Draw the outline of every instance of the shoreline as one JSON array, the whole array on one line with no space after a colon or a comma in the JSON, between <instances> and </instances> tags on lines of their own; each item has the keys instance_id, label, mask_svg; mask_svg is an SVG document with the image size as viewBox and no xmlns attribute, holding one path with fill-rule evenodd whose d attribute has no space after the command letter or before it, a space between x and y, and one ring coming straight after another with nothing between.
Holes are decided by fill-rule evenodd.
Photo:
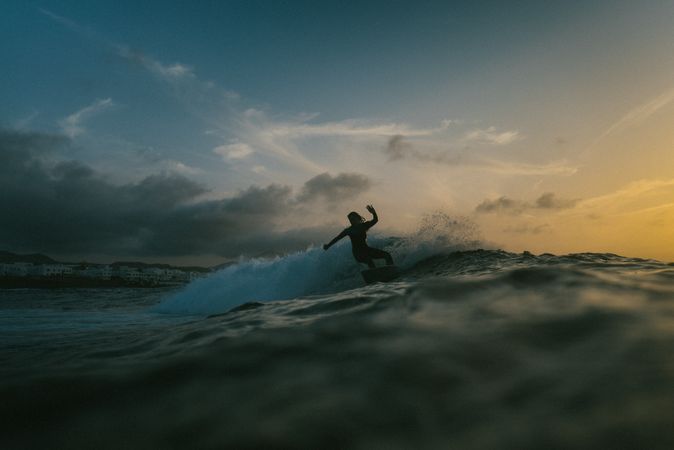
<instances>
[{"instance_id":1,"label":"shoreline","mask_svg":"<svg viewBox=\"0 0 674 450\"><path fill-rule=\"evenodd\" d=\"M121 279L96 279L76 277L68 278L46 278L24 277L0 277L0 289L17 289L32 288L45 289L68 288L159 288L184 285L188 283L186 282L133 282Z\"/></svg>"}]
</instances>

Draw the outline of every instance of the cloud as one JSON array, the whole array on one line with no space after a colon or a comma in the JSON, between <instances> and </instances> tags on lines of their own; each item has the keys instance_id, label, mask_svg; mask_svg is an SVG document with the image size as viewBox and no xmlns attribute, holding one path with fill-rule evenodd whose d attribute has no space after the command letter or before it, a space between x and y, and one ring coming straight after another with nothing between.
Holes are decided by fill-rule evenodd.
<instances>
[{"instance_id":1,"label":"cloud","mask_svg":"<svg viewBox=\"0 0 674 450\"><path fill-rule=\"evenodd\" d=\"M545 164L536 164L517 162L510 162L484 158L480 161L484 167L491 172L506 175L540 175L563 176L570 176L578 172L578 167L569 165L567 161L555 161Z\"/></svg>"},{"instance_id":2,"label":"cloud","mask_svg":"<svg viewBox=\"0 0 674 450\"><path fill-rule=\"evenodd\" d=\"M105 99L97 100L91 104L81 109L59 121L59 124L62 130L68 137L73 138L82 134L86 131L83 125L85 121L107 109L108 109L115 105L110 97Z\"/></svg>"},{"instance_id":3,"label":"cloud","mask_svg":"<svg viewBox=\"0 0 674 450\"><path fill-rule=\"evenodd\" d=\"M535 207L539 209L566 209L574 207L578 203L578 199L561 199L557 197L554 193L543 193L535 202Z\"/></svg>"},{"instance_id":4,"label":"cloud","mask_svg":"<svg viewBox=\"0 0 674 450\"><path fill-rule=\"evenodd\" d=\"M485 144L498 145L507 145L518 140L522 139L520 132L515 130L498 131L494 125L485 129L477 129L469 131L463 136L463 141L467 143L473 142Z\"/></svg>"},{"instance_id":5,"label":"cloud","mask_svg":"<svg viewBox=\"0 0 674 450\"><path fill-rule=\"evenodd\" d=\"M37 132L28 132L21 130L12 130L0 128L0 166L0 173L8 174L12 173L13 167L22 165L35 158L42 157L59 149L67 145L70 141L66 136L56 134Z\"/></svg>"},{"instance_id":6,"label":"cloud","mask_svg":"<svg viewBox=\"0 0 674 450\"><path fill-rule=\"evenodd\" d=\"M445 131L442 127L428 128L413 127L404 123L386 122L377 122L353 119L315 123L316 114L305 114L289 118L277 118L260 109L250 108L240 112L234 112L234 117L230 126L218 128L210 132L228 140L235 139L237 144L245 145L259 155L273 158L290 166L310 173L323 172L328 168L311 157L316 149L312 144L316 143L318 138L323 143L327 141L351 145L373 146L391 136L400 135L416 137L429 136ZM227 145L218 147L217 153L226 156L231 149Z\"/></svg>"},{"instance_id":7,"label":"cloud","mask_svg":"<svg viewBox=\"0 0 674 450\"><path fill-rule=\"evenodd\" d=\"M85 35L91 37L93 34L91 30L80 25L76 22L68 18L54 13L46 9L42 8L37 8L39 12L43 14L51 19L56 22L72 30Z\"/></svg>"},{"instance_id":8,"label":"cloud","mask_svg":"<svg viewBox=\"0 0 674 450\"><path fill-rule=\"evenodd\" d=\"M475 209L476 212L481 213L508 212L518 213L526 209L526 204L520 201L511 199L505 196L492 200L487 199L480 203Z\"/></svg>"},{"instance_id":9,"label":"cloud","mask_svg":"<svg viewBox=\"0 0 674 450\"><path fill-rule=\"evenodd\" d=\"M388 156L390 161L394 161L402 159L409 155L413 151L412 145L404 140L406 138L402 135L398 134L391 137L388 141L384 151Z\"/></svg>"},{"instance_id":10,"label":"cloud","mask_svg":"<svg viewBox=\"0 0 674 450\"><path fill-rule=\"evenodd\" d=\"M317 136L373 137L390 136L390 135L403 134L407 136L427 136L435 133L441 130L440 128L415 128L405 124L395 123L374 123L352 119L336 122L310 123L303 122L307 119L301 119L297 122L284 122L270 123L267 132L275 136L284 137L303 138ZM310 120L314 116L309 116Z\"/></svg>"},{"instance_id":11,"label":"cloud","mask_svg":"<svg viewBox=\"0 0 674 450\"><path fill-rule=\"evenodd\" d=\"M645 213L649 213L656 210L670 208L674 205L671 200L674 195L674 179L642 179L628 184L619 189L606 194L586 199L578 206L583 209L598 217L596 211L600 211L602 217L625 215L631 215L638 216Z\"/></svg>"},{"instance_id":12,"label":"cloud","mask_svg":"<svg viewBox=\"0 0 674 450\"><path fill-rule=\"evenodd\" d=\"M236 143L228 144L219 146L213 149L213 152L221 156L226 160L233 160L244 159L252 154L253 152L252 148L248 144L237 142Z\"/></svg>"},{"instance_id":13,"label":"cloud","mask_svg":"<svg viewBox=\"0 0 674 450\"><path fill-rule=\"evenodd\" d=\"M108 40L103 38L90 27L86 27L69 18L57 14L43 8L38 8L39 11L54 21L87 38L97 41L102 44L115 50L117 55L127 60L137 64L145 68L160 78L171 81L195 77L192 68L180 63L176 63L167 65L146 55L139 51L133 50L126 46L114 43Z\"/></svg>"},{"instance_id":14,"label":"cloud","mask_svg":"<svg viewBox=\"0 0 674 450\"><path fill-rule=\"evenodd\" d=\"M203 173L202 169L188 165L182 162L168 159L169 160L162 160L160 165L169 172L173 172L186 175L195 175Z\"/></svg>"},{"instance_id":15,"label":"cloud","mask_svg":"<svg viewBox=\"0 0 674 450\"><path fill-rule=\"evenodd\" d=\"M638 125L646 120L663 108L674 101L674 88L670 88L656 97L634 108L605 130L590 146L587 150L592 148L602 140L610 135L620 132L630 127Z\"/></svg>"},{"instance_id":16,"label":"cloud","mask_svg":"<svg viewBox=\"0 0 674 450\"><path fill-rule=\"evenodd\" d=\"M502 196L492 200L486 199L476 206L475 212L480 213L497 213L520 214L526 211L533 210L556 210L569 209L575 207L579 200L575 199L560 199L553 193L544 193L532 203L519 200L512 199L506 196Z\"/></svg>"},{"instance_id":17,"label":"cloud","mask_svg":"<svg viewBox=\"0 0 674 450\"><path fill-rule=\"evenodd\" d=\"M230 197L213 200L200 199L209 190L181 174L165 172L151 175L132 183L114 184L109 178L86 165L76 161L55 162L54 154L59 147L68 145L68 138L61 136L1 130L0 138L0 208L12 214L0 214L0 248L18 251L40 251L57 255L86 254L125 256L169 256L215 254L225 257L280 253L303 248L312 243L320 242L333 231L320 226L301 226L292 232L284 229L286 221L317 201L332 203L351 198L368 189L371 183L366 177L356 174L321 174L309 180L297 191L286 185L252 186Z\"/></svg>"},{"instance_id":18,"label":"cloud","mask_svg":"<svg viewBox=\"0 0 674 450\"><path fill-rule=\"evenodd\" d=\"M206 81L199 78L191 66L178 62L166 63L155 59L139 50L133 49L126 45L112 41L101 35L91 28L83 26L73 20L41 8L37 8L41 13L74 32L90 40L131 64L140 67L170 87L170 92L188 107L190 113L194 114L213 126L217 126L220 122L212 110L204 111L199 110L205 106L220 109L226 102L238 99L239 95L235 92L220 88L210 81Z\"/></svg>"},{"instance_id":19,"label":"cloud","mask_svg":"<svg viewBox=\"0 0 674 450\"><path fill-rule=\"evenodd\" d=\"M556 161L545 164L534 164L518 162L511 162L488 158L461 150L443 147L440 150L436 149L422 150L413 145L404 135L395 135L389 138L383 149L384 154L388 156L388 161L399 161L405 159L412 159L425 163L442 164L479 170L505 175L542 175L565 176L574 175L577 171L577 167L570 166L566 161Z\"/></svg>"},{"instance_id":20,"label":"cloud","mask_svg":"<svg viewBox=\"0 0 674 450\"><path fill-rule=\"evenodd\" d=\"M324 173L310 179L306 182L297 198L298 202L310 202L318 200L322 200L331 203L339 202L345 200L350 199L367 190L371 187L372 183L366 176L354 173L343 173L333 177L328 173Z\"/></svg>"},{"instance_id":21,"label":"cloud","mask_svg":"<svg viewBox=\"0 0 674 450\"><path fill-rule=\"evenodd\" d=\"M383 149L384 154L388 156L388 161L400 161L406 159L410 159L426 163L453 165L472 166L483 165L477 163L477 158L473 157L467 159L460 150L442 147L439 151L437 148L422 150L416 146L420 144L426 144L428 147L429 141L418 143L414 146L407 136L398 134L390 137ZM431 141L429 147L435 147Z\"/></svg>"},{"instance_id":22,"label":"cloud","mask_svg":"<svg viewBox=\"0 0 674 450\"><path fill-rule=\"evenodd\" d=\"M453 125L461 125L462 121L445 119L437 127L415 127L405 123L389 122L377 122L353 119L317 123L311 122L317 118L317 114L303 115L293 119L278 120L271 117L261 110L250 108L242 113L236 122L237 127L226 131L235 133L238 140L267 155L271 155L309 171L324 170L318 164L306 157L300 149L302 143L313 138L337 138L352 142L356 141L368 145L379 142L383 138L388 141L383 150L390 161L395 161L410 158L426 162L450 164L456 164L463 161L463 157L458 157L444 153L433 153L421 151L411 144L410 139L426 139L425 143L452 142L448 129ZM491 126L482 138L492 143L503 144L522 137L516 132L506 132L498 133ZM464 142L456 141L458 146ZM222 152L227 152L223 147Z\"/></svg>"},{"instance_id":23,"label":"cloud","mask_svg":"<svg viewBox=\"0 0 674 450\"><path fill-rule=\"evenodd\" d=\"M422 146L412 145L409 139L424 140L432 146L465 147L468 142L484 146L505 145L523 137L518 131L500 130L495 127L462 131L463 120L445 119L435 126L425 127L392 121L353 119L319 122L316 114L300 114L294 117L278 117L256 108L243 109L238 95L200 78L191 66L178 62L167 64L131 47L107 40L71 20L46 11L41 11L55 21L81 34L102 44L124 60L146 71L167 86L172 94L185 105L188 112L202 119L209 126L209 133L218 136L224 143L213 150L227 162L245 160L250 163L252 172L261 173L265 166L269 172L282 170L312 174L324 172L333 166L320 157L328 153L328 147L344 152L349 148L361 150L380 147L382 141L387 141L386 154L389 160L415 159L422 162L480 168L502 173L513 170L539 175L550 173L547 167L509 167L485 161L474 155L469 157L453 152L429 152ZM83 132L76 124L67 131L73 135Z\"/></svg>"},{"instance_id":24,"label":"cloud","mask_svg":"<svg viewBox=\"0 0 674 450\"><path fill-rule=\"evenodd\" d=\"M144 54L138 50L133 50L125 46L115 44L114 47L116 50L117 55L128 61L138 65L144 68L159 78L165 81L172 82L181 81L191 79L196 79L195 73L191 67L180 63L165 64Z\"/></svg>"},{"instance_id":25,"label":"cloud","mask_svg":"<svg viewBox=\"0 0 674 450\"><path fill-rule=\"evenodd\" d=\"M240 155L245 147L253 152L265 157L271 158L288 166L310 173L324 172L327 168L313 161L302 153L298 145L298 140L302 139L302 133L292 131L293 125L300 125L300 123L279 122L270 118L262 111L250 108L242 112L234 112L232 122L229 126L219 127L214 130L214 134L218 135L227 140L234 140L233 144L218 147L213 151L229 159L231 150ZM229 147L234 144L237 147ZM307 120L303 118L299 120Z\"/></svg>"}]
</instances>

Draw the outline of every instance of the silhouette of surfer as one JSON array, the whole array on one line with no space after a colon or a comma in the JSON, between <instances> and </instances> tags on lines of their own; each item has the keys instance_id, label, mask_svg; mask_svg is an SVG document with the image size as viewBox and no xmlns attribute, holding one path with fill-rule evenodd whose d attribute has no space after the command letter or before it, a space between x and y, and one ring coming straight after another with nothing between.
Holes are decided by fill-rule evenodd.
<instances>
[{"instance_id":1,"label":"silhouette of surfer","mask_svg":"<svg viewBox=\"0 0 674 450\"><path fill-rule=\"evenodd\" d=\"M378 217L373 205L367 205L367 209L373 216L372 220L366 221L365 218L356 212L351 212L346 216L352 225L345 229L327 244L323 244L323 249L326 250L341 239L347 236L351 239L353 256L359 262L367 264L371 268L375 268L374 259L385 259L388 266L393 265L393 260L391 256L388 252L368 246L366 232L378 222Z\"/></svg>"}]
</instances>

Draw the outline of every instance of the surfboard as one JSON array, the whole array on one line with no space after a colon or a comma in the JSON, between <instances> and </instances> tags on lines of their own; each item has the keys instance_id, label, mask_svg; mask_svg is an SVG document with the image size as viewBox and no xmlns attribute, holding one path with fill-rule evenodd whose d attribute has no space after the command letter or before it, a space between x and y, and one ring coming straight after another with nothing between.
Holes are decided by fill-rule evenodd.
<instances>
[{"instance_id":1,"label":"surfboard","mask_svg":"<svg viewBox=\"0 0 674 450\"><path fill-rule=\"evenodd\" d=\"M399 272L397 266L385 266L372 269L365 270L361 272L363 278L366 284L371 284L377 282L384 282L393 280L399 276Z\"/></svg>"}]
</instances>

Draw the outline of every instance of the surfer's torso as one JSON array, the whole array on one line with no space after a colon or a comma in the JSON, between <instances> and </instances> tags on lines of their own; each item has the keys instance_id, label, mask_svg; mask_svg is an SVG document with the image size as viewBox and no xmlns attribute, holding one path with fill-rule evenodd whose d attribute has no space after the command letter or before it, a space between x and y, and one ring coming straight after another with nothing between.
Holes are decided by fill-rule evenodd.
<instances>
[{"instance_id":1,"label":"surfer's torso","mask_svg":"<svg viewBox=\"0 0 674 450\"><path fill-rule=\"evenodd\" d=\"M367 256L369 248L367 244L367 230L372 226L368 221L360 224L355 224L344 230L344 233L350 238L352 246L352 251L357 260Z\"/></svg>"}]
</instances>

